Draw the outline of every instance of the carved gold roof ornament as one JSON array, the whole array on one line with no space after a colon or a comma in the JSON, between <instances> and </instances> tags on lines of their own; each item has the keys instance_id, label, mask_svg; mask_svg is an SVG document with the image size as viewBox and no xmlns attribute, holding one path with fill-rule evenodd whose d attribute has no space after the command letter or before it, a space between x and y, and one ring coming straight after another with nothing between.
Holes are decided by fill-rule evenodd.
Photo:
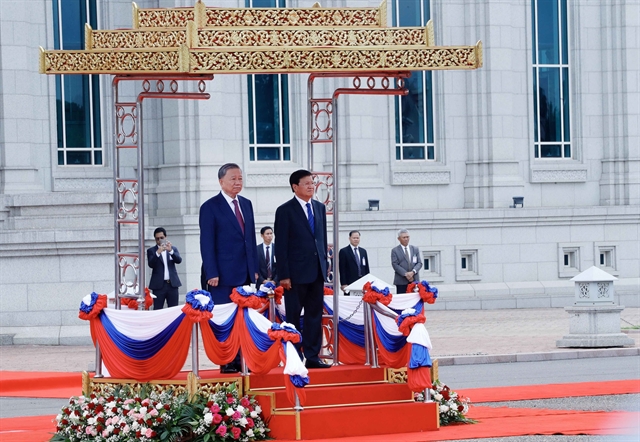
<instances>
[{"instance_id":1,"label":"carved gold roof ornament","mask_svg":"<svg viewBox=\"0 0 640 442\"><path fill-rule=\"evenodd\" d=\"M191 8L141 9L133 2L133 29L119 30L93 30L89 25L85 25L85 50L40 50L40 71L47 74L139 74L162 73L200 74L247 73L377 72L454 69L476 69L482 66L482 46L480 42L473 46L435 46L433 23L429 21L426 27L386 27L386 0L377 8L323 8L316 4L310 8L208 8L200 0Z\"/></svg>"}]
</instances>

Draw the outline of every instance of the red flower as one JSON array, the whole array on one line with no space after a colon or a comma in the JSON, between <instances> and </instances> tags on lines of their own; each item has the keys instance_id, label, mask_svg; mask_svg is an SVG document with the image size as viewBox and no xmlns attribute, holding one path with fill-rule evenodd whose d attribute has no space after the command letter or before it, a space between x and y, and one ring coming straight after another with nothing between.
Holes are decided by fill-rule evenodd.
<instances>
[{"instance_id":1,"label":"red flower","mask_svg":"<svg viewBox=\"0 0 640 442\"><path fill-rule=\"evenodd\" d=\"M218 424L223 420L222 416L219 414L213 414L213 423L217 425Z\"/></svg>"},{"instance_id":2,"label":"red flower","mask_svg":"<svg viewBox=\"0 0 640 442\"><path fill-rule=\"evenodd\" d=\"M159 416L156 420L157 423L159 424L163 422L163 419L160 417Z\"/></svg>"},{"instance_id":3,"label":"red flower","mask_svg":"<svg viewBox=\"0 0 640 442\"><path fill-rule=\"evenodd\" d=\"M464 407L463 405L459 405L457 409L458 409L459 413L460 412L464 411Z\"/></svg>"},{"instance_id":4,"label":"red flower","mask_svg":"<svg viewBox=\"0 0 640 442\"><path fill-rule=\"evenodd\" d=\"M239 439L241 434L241 429L238 427L232 427L232 429L231 429L234 439Z\"/></svg>"},{"instance_id":5,"label":"red flower","mask_svg":"<svg viewBox=\"0 0 640 442\"><path fill-rule=\"evenodd\" d=\"M139 431L136 431L136 437L139 438L140 438L142 434L141 435L141 431L137 430Z\"/></svg>"},{"instance_id":6,"label":"red flower","mask_svg":"<svg viewBox=\"0 0 640 442\"><path fill-rule=\"evenodd\" d=\"M248 407L250 406L250 402L248 398L247 397L243 397L240 402L240 404L244 407Z\"/></svg>"},{"instance_id":7,"label":"red flower","mask_svg":"<svg viewBox=\"0 0 640 442\"><path fill-rule=\"evenodd\" d=\"M208 401L206 405L209 409L210 408L212 407L214 403L213 401L209 401L209 403Z\"/></svg>"},{"instance_id":8,"label":"red flower","mask_svg":"<svg viewBox=\"0 0 640 442\"><path fill-rule=\"evenodd\" d=\"M113 432L116 436L117 435L120 433L120 428L116 428L118 427L114 428Z\"/></svg>"},{"instance_id":9,"label":"red flower","mask_svg":"<svg viewBox=\"0 0 640 442\"><path fill-rule=\"evenodd\" d=\"M169 409L170 411L170 406L169 404L165 404L164 407L164 409L168 411Z\"/></svg>"},{"instance_id":10,"label":"red flower","mask_svg":"<svg viewBox=\"0 0 640 442\"><path fill-rule=\"evenodd\" d=\"M253 428L255 425L254 420L252 418L248 417L247 420L247 425L249 428Z\"/></svg>"},{"instance_id":11,"label":"red flower","mask_svg":"<svg viewBox=\"0 0 640 442\"><path fill-rule=\"evenodd\" d=\"M90 410L93 410L95 408L95 404L91 402L89 402L87 406Z\"/></svg>"}]
</instances>

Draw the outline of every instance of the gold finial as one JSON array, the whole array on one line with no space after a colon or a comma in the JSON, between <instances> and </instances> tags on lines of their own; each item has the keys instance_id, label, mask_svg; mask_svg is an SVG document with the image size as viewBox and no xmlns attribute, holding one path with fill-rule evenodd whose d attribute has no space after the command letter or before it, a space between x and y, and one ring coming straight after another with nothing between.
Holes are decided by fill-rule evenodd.
<instances>
[{"instance_id":1,"label":"gold finial","mask_svg":"<svg viewBox=\"0 0 640 442\"><path fill-rule=\"evenodd\" d=\"M426 46L435 46L434 26L432 20L429 20L425 28L425 40Z\"/></svg>"},{"instance_id":2,"label":"gold finial","mask_svg":"<svg viewBox=\"0 0 640 442\"><path fill-rule=\"evenodd\" d=\"M320 2L317 2L313 4L312 8L321 8Z\"/></svg>"},{"instance_id":3,"label":"gold finial","mask_svg":"<svg viewBox=\"0 0 640 442\"><path fill-rule=\"evenodd\" d=\"M85 23L85 50L89 50L93 49L93 39L92 30L91 26L87 23Z\"/></svg>"},{"instance_id":4,"label":"gold finial","mask_svg":"<svg viewBox=\"0 0 640 442\"><path fill-rule=\"evenodd\" d=\"M388 26L387 15L387 0L382 0L382 1L378 9L379 17L379 26L382 27L386 27Z\"/></svg>"},{"instance_id":5,"label":"gold finial","mask_svg":"<svg viewBox=\"0 0 640 442\"><path fill-rule=\"evenodd\" d=\"M41 74L45 74L45 51L44 49L41 45L39 48L39 73Z\"/></svg>"},{"instance_id":6,"label":"gold finial","mask_svg":"<svg viewBox=\"0 0 640 442\"><path fill-rule=\"evenodd\" d=\"M206 11L206 5L200 0L198 0L194 7L194 17L195 23L198 28L202 28L206 27L207 18Z\"/></svg>"},{"instance_id":7,"label":"gold finial","mask_svg":"<svg viewBox=\"0 0 640 442\"><path fill-rule=\"evenodd\" d=\"M482 42L478 41L476 45L476 68L481 68L483 65L483 49Z\"/></svg>"},{"instance_id":8,"label":"gold finial","mask_svg":"<svg viewBox=\"0 0 640 442\"><path fill-rule=\"evenodd\" d=\"M88 372L83 370L82 375L82 393L84 396L88 396L91 394L90 385L90 377Z\"/></svg>"},{"instance_id":9,"label":"gold finial","mask_svg":"<svg viewBox=\"0 0 640 442\"><path fill-rule=\"evenodd\" d=\"M178 50L178 66L179 72L183 72L188 73L190 70L190 54L188 46L185 44L181 44Z\"/></svg>"},{"instance_id":10,"label":"gold finial","mask_svg":"<svg viewBox=\"0 0 640 442\"><path fill-rule=\"evenodd\" d=\"M138 29L139 27L139 10L138 5L134 2L132 2L133 20L133 29Z\"/></svg>"}]
</instances>

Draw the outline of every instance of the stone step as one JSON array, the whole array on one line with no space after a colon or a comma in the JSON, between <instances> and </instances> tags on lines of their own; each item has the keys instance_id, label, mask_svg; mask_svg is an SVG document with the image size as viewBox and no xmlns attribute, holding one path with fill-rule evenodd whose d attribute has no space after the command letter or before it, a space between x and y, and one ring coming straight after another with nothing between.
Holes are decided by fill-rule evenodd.
<instances>
[{"instance_id":1,"label":"stone step","mask_svg":"<svg viewBox=\"0 0 640 442\"><path fill-rule=\"evenodd\" d=\"M6 205L10 212L10 217L31 216L54 216L80 214L107 214L111 213L113 202L113 194L109 193L82 193L55 192L46 194L27 194L13 195L11 199Z\"/></svg>"},{"instance_id":2,"label":"stone step","mask_svg":"<svg viewBox=\"0 0 640 442\"><path fill-rule=\"evenodd\" d=\"M107 213L102 214L80 215L62 214L45 216L24 216L16 217L10 220L10 228L13 230L30 230L53 229L84 229L107 228L113 228L113 215Z\"/></svg>"}]
</instances>

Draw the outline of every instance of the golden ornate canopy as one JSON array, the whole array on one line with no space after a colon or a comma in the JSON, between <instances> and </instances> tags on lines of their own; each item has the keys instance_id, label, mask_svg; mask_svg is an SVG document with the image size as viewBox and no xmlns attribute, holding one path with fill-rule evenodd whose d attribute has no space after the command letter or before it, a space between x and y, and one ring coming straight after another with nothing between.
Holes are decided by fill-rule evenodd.
<instances>
[{"instance_id":1,"label":"golden ornate canopy","mask_svg":"<svg viewBox=\"0 0 640 442\"><path fill-rule=\"evenodd\" d=\"M476 69L482 66L482 42L472 46L435 46L432 22L423 27L387 28L386 0L377 8L322 8L317 4L310 8L209 8L199 1L191 8L140 9L133 2L133 30L94 30L85 25L85 50L40 50L40 72L47 74L207 74L252 73L388 72L420 70Z\"/></svg>"}]
</instances>

